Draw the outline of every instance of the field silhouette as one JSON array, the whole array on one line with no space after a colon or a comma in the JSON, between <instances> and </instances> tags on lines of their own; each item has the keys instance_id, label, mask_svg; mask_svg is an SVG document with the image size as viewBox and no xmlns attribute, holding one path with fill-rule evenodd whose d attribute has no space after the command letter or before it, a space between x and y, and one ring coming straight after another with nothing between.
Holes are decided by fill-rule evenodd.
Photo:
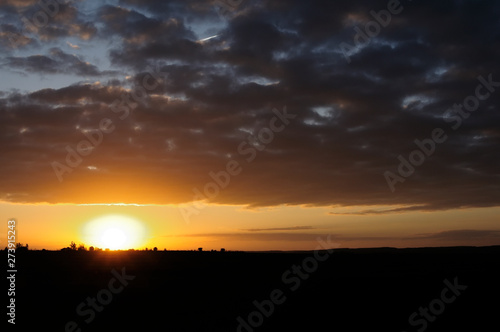
<instances>
[{"instance_id":1,"label":"field silhouette","mask_svg":"<svg viewBox=\"0 0 500 332\"><path fill-rule=\"evenodd\" d=\"M500 246L488 247L423 248L419 249L336 249L297 285L288 272L288 283L284 282L283 274L313 256L313 252L250 252L104 251L100 252L78 251L25 251L17 254L16 307L16 330L30 331L298 331L416 331L424 325L410 326L409 316L442 295L445 279L451 282L457 277L458 283L468 287L421 331L484 331L498 326L496 317L498 313ZM253 316L254 322L261 316L263 322L257 327L239 325L241 321L248 321L249 314L257 310L254 300L263 305L269 317L261 313ZM271 292L277 289L282 292L283 303L266 308ZM97 307L99 311L86 304L87 298L95 298L103 288L100 297L106 304ZM123 273L129 278L124 281L116 276ZM77 314L78 305L86 315Z\"/></svg>"}]
</instances>

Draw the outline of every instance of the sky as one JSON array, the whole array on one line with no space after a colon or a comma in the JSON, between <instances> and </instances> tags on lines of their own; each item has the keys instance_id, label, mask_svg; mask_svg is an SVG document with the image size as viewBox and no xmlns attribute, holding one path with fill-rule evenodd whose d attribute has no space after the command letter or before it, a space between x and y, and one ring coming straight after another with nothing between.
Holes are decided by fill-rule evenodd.
<instances>
[{"instance_id":1,"label":"sky","mask_svg":"<svg viewBox=\"0 0 500 332\"><path fill-rule=\"evenodd\" d=\"M314 249L328 238L338 247L500 245L500 159L498 151L500 140L500 4L492 1L423 1L175 0L58 1L4 0L0 5L0 191L1 246L6 245L7 220L16 218L17 242L28 243L31 248L61 249L71 241L98 246L108 225L117 224L111 237L128 239L123 245L174 249L291 250Z\"/></svg>"}]
</instances>

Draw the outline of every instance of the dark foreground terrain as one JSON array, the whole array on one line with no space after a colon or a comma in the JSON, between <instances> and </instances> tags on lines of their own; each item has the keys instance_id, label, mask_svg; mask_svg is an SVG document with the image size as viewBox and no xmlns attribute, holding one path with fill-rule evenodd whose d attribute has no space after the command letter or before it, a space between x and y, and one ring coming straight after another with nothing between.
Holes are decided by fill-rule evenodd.
<instances>
[{"instance_id":1,"label":"dark foreground terrain","mask_svg":"<svg viewBox=\"0 0 500 332\"><path fill-rule=\"evenodd\" d=\"M381 249L335 250L327 257L328 252L314 252L286 253L197 252L66 252L34 251L17 254L16 305L16 331L150 331L399 331L498 331L500 302L500 247L467 248Z\"/></svg>"}]
</instances>

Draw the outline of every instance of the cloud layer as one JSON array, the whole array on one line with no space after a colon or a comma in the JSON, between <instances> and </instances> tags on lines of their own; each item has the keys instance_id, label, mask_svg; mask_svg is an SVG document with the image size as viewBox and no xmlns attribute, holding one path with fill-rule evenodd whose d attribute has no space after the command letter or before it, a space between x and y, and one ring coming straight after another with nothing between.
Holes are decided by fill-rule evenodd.
<instances>
[{"instance_id":1,"label":"cloud layer","mask_svg":"<svg viewBox=\"0 0 500 332\"><path fill-rule=\"evenodd\" d=\"M74 83L59 89L48 86L32 91L8 90L0 91L0 182L0 199L8 202L93 203L184 203L193 200L195 187L203 193L206 184L215 180L208 173L224 171L229 160L237 161L242 170L210 202L256 206L293 205L329 206L378 205L405 206L402 210L430 210L500 205L499 113L500 91L493 91L455 131L443 113L475 92L479 75L500 83L499 55L500 51L500 5L490 1L432 1L402 2L403 9L377 36L351 53L349 64L339 46L343 42L354 45L355 27L363 28L373 18L369 11L378 12L388 6L385 1L246 1L219 16L216 1L121 0L115 3L85 5L74 1L60 7L58 13L37 30L28 30L21 17L31 18L41 8L35 2L7 1L0 4L0 71L25 77L64 75L74 78ZM430 138L434 128L443 128L448 139L392 193L383 174L387 171L397 173L399 155L406 157L417 148L413 140ZM82 149L87 154L75 168L67 165L67 147L76 150L78 143L93 134L105 118L115 128L96 146ZM267 144L255 142L256 136L285 105L289 113L297 116ZM250 163L238 147L244 142L257 153ZM59 180L54 169L54 161L72 169ZM102 59L92 54L106 54Z\"/></svg>"}]
</instances>

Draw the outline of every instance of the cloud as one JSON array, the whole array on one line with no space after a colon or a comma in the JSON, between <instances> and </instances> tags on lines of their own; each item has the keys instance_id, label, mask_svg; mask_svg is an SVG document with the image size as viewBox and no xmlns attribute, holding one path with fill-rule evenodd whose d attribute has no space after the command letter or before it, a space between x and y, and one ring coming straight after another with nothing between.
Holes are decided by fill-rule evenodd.
<instances>
[{"instance_id":1,"label":"cloud","mask_svg":"<svg viewBox=\"0 0 500 332\"><path fill-rule=\"evenodd\" d=\"M71 1L64 3L57 1L45 7L40 5L41 1L7 1L7 3L3 2L0 6L0 17L2 21L15 26L24 35L29 34L40 41L49 42L63 38L72 37L77 37L83 40L88 40L95 36L97 32L97 28L85 13L78 8L79 3ZM18 43L15 47L21 47Z\"/></svg>"},{"instance_id":2,"label":"cloud","mask_svg":"<svg viewBox=\"0 0 500 332\"><path fill-rule=\"evenodd\" d=\"M276 232L268 233L258 233L250 232L248 233L206 233L200 234L178 235L174 235L174 237L195 237L210 238L218 241L227 240L250 241L254 241L275 242L279 241L294 242L317 242L318 238L323 238L326 236L323 234L299 233L274 233ZM337 237L332 236L333 240Z\"/></svg>"},{"instance_id":3,"label":"cloud","mask_svg":"<svg viewBox=\"0 0 500 332\"><path fill-rule=\"evenodd\" d=\"M105 72L101 72L96 66L81 60L78 56L66 53L58 48L52 48L49 55L34 55L26 57L7 57L5 63L1 66L6 69L11 68L16 68L21 69L27 72L45 74L72 74L85 77L90 76L98 76L113 73L109 71Z\"/></svg>"},{"instance_id":4,"label":"cloud","mask_svg":"<svg viewBox=\"0 0 500 332\"><path fill-rule=\"evenodd\" d=\"M414 237L409 238L412 239L434 239L448 241L461 241L468 240L466 241L481 240L500 240L500 230L476 230L467 229L463 230L452 230L433 233L418 234Z\"/></svg>"},{"instance_id":5,"label":"cloud","mask_svg":"<svg viewBox=\"0 0 500 332\"><path fill-rule=\"evenodd\" d=\"M401 213L416 211L426 211L426 209L432 210L431 206L421 205L414 206L409 206L394 208L386 209L388 208L376 209L367 209L359 211L351 212L329 212L330 215L372 215L384 214Z\"/></svg>"},{"instance_id":6,"label":"cloud","mask_svg":"<svg viewBox=\"0 0 500 332\"><path fill-rule=\"evenodd\" d=\"M5 91L0 95L0 150L4 163L0 163L0 199L12 202L163 204L191 202L195 197L193 187L203 192L207 183L214 181L209 174L224 171L229 160L236 160L242 168L241 174L230 179L230 184L208 202L256 207L286 205L345 207L387 205L386 209L360 210L359 215L499 206L500 198L498 146L500 142L500 92L495 90L455 132L443 118L444 111L475 92L479 74L500 82L498 33L500 5L493 2L421 1L404 4L404 9L379 35L353 54L349 65L338 47L341 42L353 42L355 23L361 26L370 18L370 11L383 9L370 1L347 2L291 1L248 2L236 15L220 18L212 2L185 1L121 0L118 6L94 4L90 11L80 2L69 5L45 28L28 33L13 13L21 9L11 1L0 6L3 23L1 31L22 32L26 42L14 53L2 52L2 72L20 71L26 75L68 74L75 83L64 87L25 92ZM416 148L414 141L429 138L434 128L445 128L448 139L392 194L382 174L388 170L397 171L398 155L407 156ZM104 119L111 119L116 130L102 136L102 142L59 182L50 163L66 163L68 145L73 149ZM284 107L296 117L249 163L238 147L265 127L274 116L273 107L281 111ZM160 84L145 92L148 98L136 103L131 94L155 74ZM106 47L106 57L92 63L110 63L106 71L87 61L89 52ZM76 56L60 49L76 42L75 37L88 43ZM113 102L137 106L123 119ZM99 84L81 84L89 77L99 78ZM45 45L37 55L30 46ZM126 72L126 78L114 78L116 72ZM219 37L199 43L200 39L215 35ZM0 34L0 43L5 43L5 35ZM91 171L88 166L107 171Z\"/></svg>"},{"instance_id":7,"label":"cloud","mask_svg":"<svg viewBox=\"0 0 500 332\"><path fill-rule=\"evenodd\" d=\"M313 227L311 226L295 226L293 227L272 228L261 228L245 229L242 230L246 231L254 232L269 231L289 231L304 230L313 229Z\"/></svg>"},{"instance_id":8,"label":"cloud","mask_svg":"<svg viewBox=\"0 0 500 332\"><path fill-rule=\"evenodd\" d=\"M30 45L36 44L36 40L30 37L15 26L11 24L0 24L0 45L5 49L15 49L24 47Z\"/></svg>"},{"instance_id":9,"label":"cloud","mask_svg":"<svg viewBox=\"0 0 500 332\"><path fill-rule=\"evenodd\" d=\"M67 42L67 45L73 49L79 49L81 48L77 45L73 44L69 42Z\"/></svg>"},{"instance_id":10,"label":"cloud","mask_svg":"<svg viewBox=\"0 0 500 332\"><path fill-rule=\"evenodd\" d=\"M4 6L25 7L28 6L36 5L34 4L38 3L38 0L5 0L2 2Z\"/></svg>"}]
</instances>

